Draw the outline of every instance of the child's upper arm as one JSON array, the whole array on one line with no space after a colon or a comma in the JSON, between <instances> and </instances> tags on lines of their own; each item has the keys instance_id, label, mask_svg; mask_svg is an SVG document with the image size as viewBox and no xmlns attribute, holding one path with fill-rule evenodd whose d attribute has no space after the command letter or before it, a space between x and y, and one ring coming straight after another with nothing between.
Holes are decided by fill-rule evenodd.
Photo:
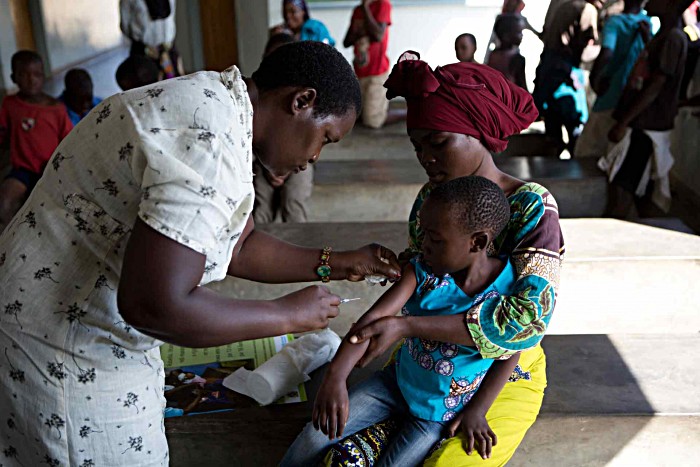
<instances>
[{"instance_id":1,"label":"child's upper arm","mask_svg":"<svg viewBox=\"0 0 700 467\"><path fill-rule=\"evenodd\" d=\"M396 315L409 299L416 289L417 281L413 264L409 263L404 268L402 274L401 279L390 287L361 318L354 327L362 326L379 318Z\"/></svg>"}]
</instances>

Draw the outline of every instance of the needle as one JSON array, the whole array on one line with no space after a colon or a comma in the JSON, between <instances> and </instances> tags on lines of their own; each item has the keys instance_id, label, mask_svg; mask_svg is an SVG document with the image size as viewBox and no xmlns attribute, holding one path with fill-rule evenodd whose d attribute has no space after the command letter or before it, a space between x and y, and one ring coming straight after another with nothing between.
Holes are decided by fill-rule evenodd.
<instances>
[{"instance_id":1,"label":"needle","mask_svg":"<svg viewBox=\"0 0 700 467\"><path fill-rule=\"evenodd\" d=\"M357 300L361 300L361 298L357 297L359 298L348 298L342 299L340 300L340 304L342 304L353 301Z\"/></svg>"}]
</instances>

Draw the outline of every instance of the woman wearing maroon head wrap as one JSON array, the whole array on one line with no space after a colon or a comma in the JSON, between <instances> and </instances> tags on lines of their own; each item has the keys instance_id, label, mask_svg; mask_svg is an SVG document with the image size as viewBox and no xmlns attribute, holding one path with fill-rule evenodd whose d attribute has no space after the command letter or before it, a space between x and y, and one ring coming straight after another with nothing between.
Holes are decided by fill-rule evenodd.
<instances>
[{"instance_id":1,"label":"woman wearing maroon head wrap","mask_svg":"<svg viewBox=\"0 0 700 467\"><path fill-rule=\"evenodd\" d=\"M445 440L424 465L465 466L474 465L483 466L504 465L511 457L539 413L546 384L544 354L539 344L545 332L553 311L558 285L561 260L564 250L557 205L550 193L540 185L522 181L500 171L494 163L492 155L505 149L508 137L526 128L538 115L531 96L524 90L505 80L501 74L485 66L471 63L458 63L433 70L413 52L406 52L394 68L385 85L388 97L404 96L408 106L407 128L418 158L429 178L414 203L409 222L409 247L402 255L404 260L420 252L423 238L417 215L423 202L433 187L458 177L478 174L495 182L507 194L511 207L511 221L493 244L493 254L509 255L519 275L513 296L491 296L464 315L429 317L386 317L356 331L358 342L370 339L371 343L361 364L366 364L387 350L401 338L415 336L425 339L477 347L484 358L504 359L519 353L519 363L512 375L496 371L497 361L478 390L463 394L466 409L448 425L455 437ZM392 422L373 426L335 445L328 458L333 463L343 458L379 457L381 441L390 435ZM497 379L509 381L497 397L492 389ZM474 446L481 456L467 454ZM496 437L487 435L489 426Z\"/></svg>"}]
</instances>

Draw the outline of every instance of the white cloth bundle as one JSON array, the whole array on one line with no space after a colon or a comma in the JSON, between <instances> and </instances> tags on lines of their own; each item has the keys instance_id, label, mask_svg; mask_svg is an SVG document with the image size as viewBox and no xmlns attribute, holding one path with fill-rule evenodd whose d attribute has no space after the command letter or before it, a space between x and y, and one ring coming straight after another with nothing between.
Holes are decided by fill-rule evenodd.
<instances>
[{"instance_id":1,"label":"white cloth bundle","mask_svg":"<svg viewBox=\"0 0 700 467\"><path fill-rule=\"evenodd\" d=\"M277 354L253 371L241 368L223 380L223 385L232 390L251 397L262 405L270 404L286 394L296 389L299 384L310 379L308 374L331 360L334 356L341 342L341 338L334 332L328 328L318 333L305 335L289 343Z\"/></svg>"}]
</instances>

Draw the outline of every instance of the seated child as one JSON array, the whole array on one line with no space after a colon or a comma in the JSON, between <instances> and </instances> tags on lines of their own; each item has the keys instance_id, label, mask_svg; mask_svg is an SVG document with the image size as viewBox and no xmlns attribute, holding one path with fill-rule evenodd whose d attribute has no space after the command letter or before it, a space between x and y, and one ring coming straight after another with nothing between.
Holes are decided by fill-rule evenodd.
<instances>
[{"instance_id":1,"label":"seated child","mask_svg":"<svg viewBox=\"0 0 700 467\"><path fill-rule=\"evenodd\" d=\"M11 59L12 81L20 88L17 94L5 97L0 108L0 145L9 142L11 171L5 180L0 183L0 231L8 223L24 202L40 178L45 166L59 143L73 128L65 108L59 101L43 92L44 75L43 63L39 55L31 51L23 50L14 54Z\"/></svg>"},{"instance_id":2,"label":"seated child","mask_svg":"<svg viewBox=\"0 0 700 467\"><path fill-rule=\"evenodd\" d=\"M93 83L89 74L85 69L72 69L67 72L64 81L65 89L59 98L65 105L71 121L74 126L94 108L102 99L93 95Z\"/></svg>"},{"instance_id":3,"label":"seated child","mask_svg":"<svg viewBox=\"0 0 700 467\"><path fill-rule=\"evenodd\" d=\"M475 36L469 33L465 33L458 36L455 41L455 50L457 59L461 62L475 62L474 56L477 49L477 44Z\"/></svg>"},{"instance_id":4,"label":"seated child","mask_svg":"<svg viewBox=\"0 0 700 467\"><path fill-rule=\"evenodd\" d=\"M326 373L315 402L312 420L292 444L281 464L285 466L317 465L334 438L352 434L368 426L391 417L400 417L404 422L379 459L379 464L408 466L421 464L432 447L445 436L453 436L457 426L449 423L461 410L469 409L468 425L475 427L474 438L480 442L480 454L486 459L495 436L484 419L488 408L507 381L520 356L497 362L482 358L478 350L463 343L450 343L421 339L421 329L410 329L413 338L405 339L397 354L396 361L347 391L347 377L366 350L368 342L353 344L346 337ZM516 279L513 265L505 258L490 258L487 253L488 246L507 224L510 217L509 203L499 186L482 177L471 176L454 179L434 188L420 210L420 223L425 234L422 254L411 259L400 280L389 289L359 321L356 327L402 312L409 328L412 316L459 314L495 294L510 294ZM486 380L483 391L478 387ZM469 410L473 404L479 409Z\"/></svg>"},{"instance_id":5,"label":"seated child","mask_svg":"<svg viewBox=\"0 0 700 467\"><path fill-rule=\"evenodd\" d=\"M521 16L517 14L507 14L499 16L494 26L495 33L499 40L500 44L490 55L487 62L487 65L503 73L506 79L527 90L527 83L525 73L525 59L520 53L519 47L523 38L523 31L525 24Z\"/></svg>"},{"instance_id":6,"label":"seated child","mask_svg":"<svg viewBox=\"0 0 700 467\"><path fill-rule=\"evenodd\" d=\"M159 81L161 78L159 69L155 62L147 57L143 56L136 56L132 55L122 62L117 69L116 74L116 80L120 88L125 91L152 84Z\"/></svg>"}]
</instances>

